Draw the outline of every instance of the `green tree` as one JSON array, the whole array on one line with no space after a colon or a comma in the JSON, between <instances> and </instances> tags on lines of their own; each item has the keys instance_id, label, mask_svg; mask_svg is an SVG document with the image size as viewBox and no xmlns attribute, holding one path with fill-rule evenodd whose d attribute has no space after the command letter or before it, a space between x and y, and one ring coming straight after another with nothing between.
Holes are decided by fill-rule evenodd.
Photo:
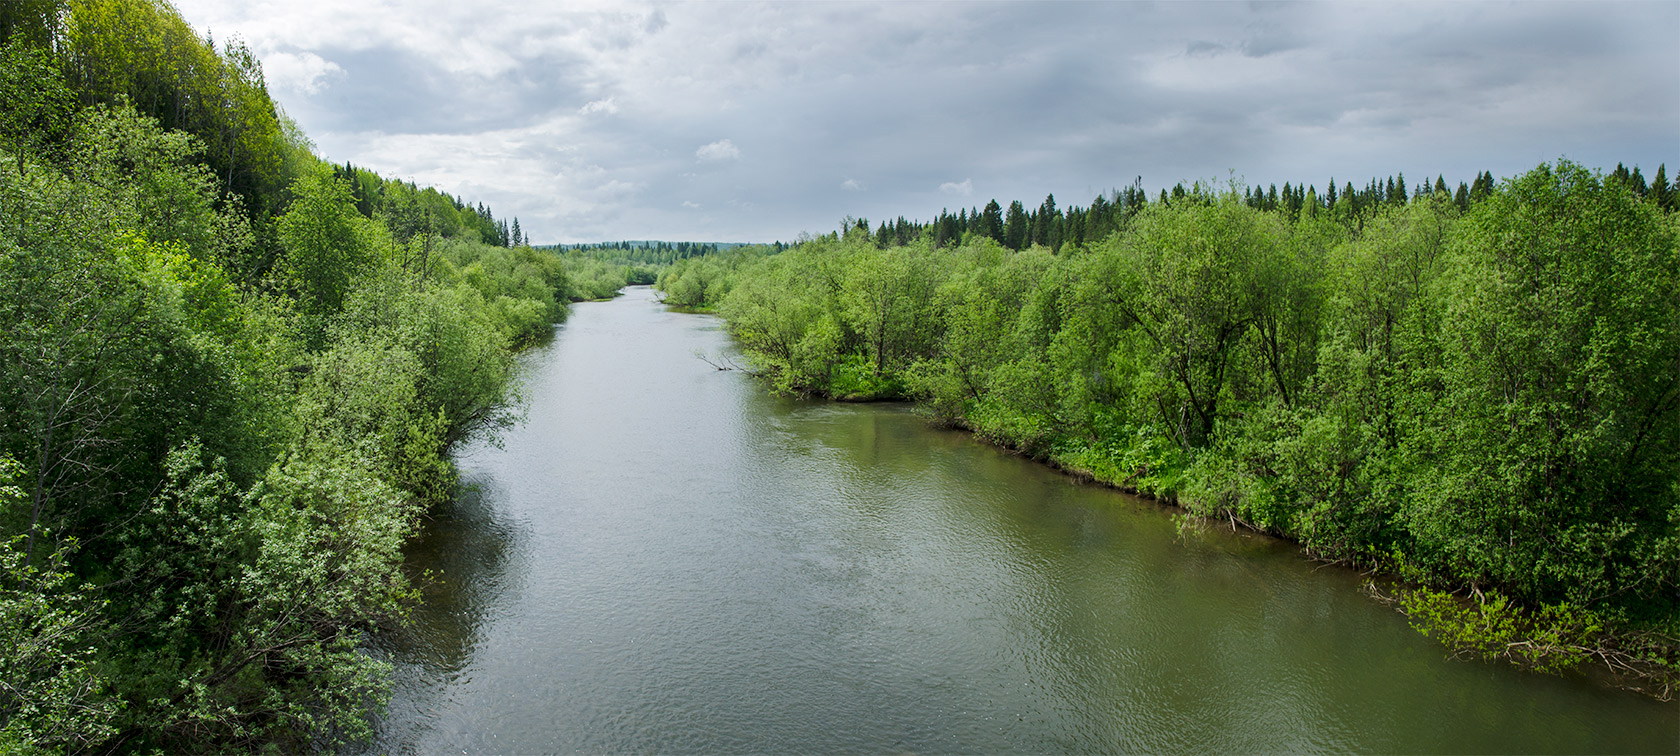
<instances>
[{"instance_id":1,"label":"green tree","mask_svg":"<svg viewBox=\"0 0 1680 756\"><path fill-rule=\"evenodd\" d=\"M327 321L341 310L353 281L373 263L373 253L364 242L360 228L361 223L347 185L321 170L297 178L292 187L294 198L290 207L278 222L278 236L284 250L282 269L285 282L297 295L316 342L323 337Z\"/></svg>"},{"instance_id":2,"label":"green tree","mask_svg":"<svg viewBox=\"0 0 1680 756\"><path fill-rule=\"evenodd\" d=\"M72 120L73 94L66 85L47 48L27 43L24 33L21 29L16 36L0 37L0 141L16 158L16 170L23 171L30 160L49 159L67 139Z\"/></svg>"},{"instance_id":3,"label":"green tree","mask_svg":"<svg viewBox=\"0 0 1680 756\"><path fill-rule=\"evenodd\" d=\"M94 748L116 732L111 722L121 705L109 693L109 682L100 674L96 656L99 637L111 630L102 622L96 595L80 586L66 564L76 545L69 542L43 559L31 560L19 536L0 543L0 679L7 681L0 688L0 750L23 754L84 751ZM7 513L26 504L27 496L17 484L24 471L16 461L0 455L0 513Z\"/></svg>"},{"instance_id":4,"label":"green tree","mask_svg":"<svg viewBox=\"0 0 1680 756\"><path fill-rule=\"evenodd\" d=\"M932 309L937 285L932 261L919 250L894 251L864 250L853 254L843 288L843 312L846 322L861 335L876 377L884 376L888 370L902 367L915 357L925 353L937 339L937 313Z\"/></svg>"},{"instance_id":5,"label":"green tree","mask_svg":"<svg viewBox=\"0 0 1680 756\"><path fill-rule=\"evenodd\" d=\"M1237 356L1256 321L1255 271L1262 259L1278 255L1285 238L1277 217L1247 207L1239 195L1230 194L1208 201L1170 203L1137 216L1130 234L1099 249L1081 274L1070 324L1058 337L1064 372L1070 376L1076 402L1122 406L1121 415L1139 421L1150 414L1172 438L1185 447L1203 447L1217 427L1233 374L1243 372ZM1094 355L1078 357L1094 346Z\"/></svg>"},{"instance_id":6,"label":"green tree","mask_svg":"<svg viewBox=\"0 0 1680 756\"><path fill-rule=\"evenodd\" d=\"M984 236L990 238L999 243L1004 243L1004 219L1001 207L995 199L989 201L982 212L979 219L979 233Z\"/></svg>"},{"instance_id":7,"label":"green tree","mask_svg":"<svg viewBox=\"0 0 1680 756\"><path fill-rule=\"evenodd\" d=\"M1542 166L1500 188L1465 218L1441 292L1439 393L1431 393L1429 418L1441 431L1421 438L1438 468L1422 481L1404 515L1421 557L1463 579L1493 582L1531 600L1567 599L1590 608L1627 594L1672 604L1680 544L1673 525L1680 503L1680 342L1680 245L1674 227L1618 180L1605 181L1572 163Z\"/></svg>"},{"instance_id":8,"label":"green tree","mask_svg":"<svg viewBox=\"0 0 1680 756\"><path fill-rule=\"evenodd\" d=\"M1018 201L1012 201L1003 224L1002 242L1008 248L1019 251L1027 245L1030 228L1030 221L1025 212L1023 205Z\"/></svg>"}]
</instances>

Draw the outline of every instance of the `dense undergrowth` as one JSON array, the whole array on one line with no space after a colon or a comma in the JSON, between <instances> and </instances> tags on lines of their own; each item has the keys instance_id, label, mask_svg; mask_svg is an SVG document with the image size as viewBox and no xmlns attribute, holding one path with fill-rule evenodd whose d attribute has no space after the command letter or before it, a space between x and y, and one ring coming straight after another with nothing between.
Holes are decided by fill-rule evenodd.
<instances>
[{"instance_id":1,"label":"dense undergrowth","mask_svg":"<svg viewBox=\"0 0 1680 756\"><path fill-rule=\"evenodd\" d=\"M927 416L1083 475L1176 503L1194 514L1295 539L1315 556L1401 577L1401 604L1420 629L1462 652L1556 670L1594 658L1642 678L1660 696L1676 681L1680 599L1680 224L1668 196L1564 161L1494 185L1470 203L1441 189L1366 207L1310 200L1297 207L1257 207L1250 191L1197 187L1160 202L1130 204L1113 234L1091 244L1010 249L984 234L936 237L937 224L898 246L860 223L779 252L762 248L678 262L659 277L669 303L715 308L759 372L779 391L856 399L913 399Z\"/></svg>"}]
</instances>

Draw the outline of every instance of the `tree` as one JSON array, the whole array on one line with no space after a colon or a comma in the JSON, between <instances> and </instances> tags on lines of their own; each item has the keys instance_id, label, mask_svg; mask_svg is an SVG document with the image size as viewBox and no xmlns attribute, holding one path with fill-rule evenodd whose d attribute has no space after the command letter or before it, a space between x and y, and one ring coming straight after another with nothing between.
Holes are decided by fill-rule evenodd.
<instances>
[{"instance_id":1,"label":"tree","mask_svg":"<svg viewBox=\"0 0 1680 756\"><path fill-rule=\"evenodd\" d=\"M373 262L373 254L359 231L361 219L355 208L348 186L325 171L316 171L299 178L292 186L294 197L291 207L278 221L278 235L285 252L282 268L287 282L298 296L305 314L313 323L308 327L318 341L323 335L327 320L341 310L352 283Z\"/></svg>"},{"instance_id":2,"label":"tree","mask_svg":"<svg viewBox=\"0 0 1680 756\"><path fill-rule=\"evenodd\" d=\"M988 202L980 216L980 226L978 233L999 243L1004 243L1005 238L1004 233L1005 224L1001 208L995 199Z\"/></svg>"},{"instance_id":3,"label":"tree","mask_svg":"<svg viewBox=\"0 0 1680 756\"><path fill-rule=\"evenodd\" d=\"M6 44L15 40L24 44L40 48L48 47L59 34L59 21L64 9L65 0L10 0L0 5L0 44Z\"/></svg>"},{"instance_id":4,"label":"tree","mask_svg":"<svg viewBox=\"0 0 1680 756\"><path fill-rule=\"evenodd\" d=\"M66 562L73 554L73 541L33 565L18 536L0 543L0 679L7 681L0 689L0 747L16 753L78 752L91 749L116 733L112 722L121 704L110 693L109 681L99 673L95 658L98 637L112 631L101 619L95 594L79 587ZM27 496L16 484L23 471L16 461L0 455L0 514L22 504Z\"/></svg>"},{"instance_id":5,"label":"tree","mask_svg":"<svg viewBox=\"0 0 1680 756\"><path fill-rule=\"evenodd\" d=\"M1539 168L1500 187L1464 219L1441 292L1439 338L1442 363L1436 378L1419 386L1430 397L1419 403L1440 433L1420 437L1430 463L1404 515L1421 557L1455 574L1500 585L1529 600L1568 600L1589 608L1636 596L1672 606L1680 541L1671 520L1680 502L1680 309L1680 244L1675 227L1617 178L1603 179L1567 161Z\"/></svg>"},{"instance_id":6,"label":"tree","mask_svg":"<svg viewBox=\"0 0 1680 756\"><path fill-rule=\"evenodd\" d=\"M1652 202L1665 211L1673 211L1675 189L1670 185L1666 175L1666 164L1660 164L1652 180L1648 195Z\"/></svg>"},{"instance_id":7,"label":"tree","mask_svg":"<svg viewBox=\"0 0 1680 756\"><path fill-rule=\"evenodd\" d=\"M938 283L931 262L923 250L861 250L852 255L842 293L843 313L847 324L861 336L871 362L874 375L880 377L930 350L939 337L933 296Z\"/></svg>"},{"instance_id":8,"label":"tree","mask_svg":"<svg viewBox=\"0 0 1680 756\"><path fill-rule=\"evenodd\" d=\"M1059 226L1061 215L1056 206L1053 194L1049 194L1039 208L1034 218L1031 243L1050 247L1053 249L1057 246L1052 238L1053 230Z\"/></svg>"},{"instance_id":9,"label":"tree","mask_svg":"<svg viewBox=\"0 0 1680 756\"><path fill-rule=\"evenodd\" d=\"M1058 337L1064 373L1072 371L1080 401L1125 404L1121 414L1138 419L1145 413L1153 415L1160 428L1185 448L1205 446L1215 431L1233 374L1243 370L1237 358L1256 320L1256 272L1264 260L1282 254L1283 228L1275 216L1247 207L1238 195L1230 194L1205 202L1181 202L1157 207L1137 217L1131 233L1098 251L1081 274L1070 324ZM1096 352L1088 358L1074 356L1087 348Z\"/></svg>"},{"instance_id":10,"label":"tree","mask_svg":"<svg viewBox=\"0 0 1680 756\"><path fill-rule=\"evenodd\" d=\"M1005 246L1013 250L1019 250L1026 246L1029 232L1029 221L1021 201L1012 201L1003 224L1002 240Z\"/></svg>"},{"instance_id":11,"label":"tree","mask_svg":"<svg viewBox=\"0 0 1680 756\"><path fill-rule=\"evenodd\" d=\"M46 47L27 44L25 32L21 29L15 37L0 37L0 142L15 155L17 171L23 172L30 161L47 158L68 139L74 98ZM6 14L17 12L9 7L0 12ZM0 31L4 31L5 23L0 23Z\"/></svg>"}]
</instances>

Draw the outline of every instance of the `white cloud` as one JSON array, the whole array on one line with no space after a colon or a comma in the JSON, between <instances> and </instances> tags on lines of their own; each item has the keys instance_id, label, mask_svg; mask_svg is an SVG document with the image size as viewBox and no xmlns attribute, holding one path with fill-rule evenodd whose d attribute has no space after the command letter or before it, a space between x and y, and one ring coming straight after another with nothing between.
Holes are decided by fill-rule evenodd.
<instances>
[{"instance_id":1,"label":"white cloud","mask_svg":"<svg viewBox=\"0 0 1680 756\"><path fill-rule=\"evenodd\" d=\"M962 182L948 182L942 183L939 187L940 192L947 194L966 197L972 195L973 191L972 179L966 179Z\"/></svg>"},{"instance_id":2,"label":"white cloud","mask_svg":"<svg viewBox=\"0 0 1680 756\"><path fill-rule=\"evenodd\" d=\"M276 88L288 90L307 95L315 95L334 81L346 77L346 72L337 64L311 52L295 53L281 52L268 55L263 60L263 70L267 82Z\"/></svg>"},{"instance_id":3,"label":"white cloud","mask_svg":"<svg viewBox=\"0 0 1680 756\"><path fill-rule=\"evenodd\" d=\"M848 178L839 185L843 190L855 192L864 190L864 185L855 179Z\"/></svg>"},{"instance_id":4,"label":"white cloud","mask_svg":"<svg viewBox=\"0 0 1680 756\"><path fill-rule=\"evenodd\" d=\"M708 162L716 162L739 159L740 151L728 138L719 141L707 144L696 150L695 154L698 159Z\"/></svg>"},{"instance_id":5,"label":"white cloud","mask_svg":"<svg viewBox=\"0 0 1680 756\"><path fill-rule=\"evenodd\" d=\"M682 207L689 209L699 209L703 206L701 204L686 200L681 203Z\"/></svg>"},{"instance_id":6,"label":"white cloud","mask_svg":"<svg viewBox=\"0 0 1680 756\"><path fill-rule=\"evenodd\" d=\"M596 113L615 114L619 112L619 108L612 96L604 99L592 101L581 107L578 112L584 115Z\"/></svg>"}]
</instances>

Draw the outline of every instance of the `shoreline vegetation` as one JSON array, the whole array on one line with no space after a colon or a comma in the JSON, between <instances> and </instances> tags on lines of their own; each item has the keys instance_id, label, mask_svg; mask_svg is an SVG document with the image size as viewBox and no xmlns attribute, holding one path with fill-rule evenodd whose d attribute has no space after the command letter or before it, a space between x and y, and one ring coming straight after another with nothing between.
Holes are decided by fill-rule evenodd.
<instances>
[{"instance_id":1,"label":"shoreline vegetation","mask_svg":"<svg viewBox=\"0 0 1680 756\"><path fill-rule=\"evenodd\" d=\"M1230 524L1293 540L1312 558L1362 571L1372 597L1395 607L1456 657L1500 660L1551 674L1597 666L1619 686L1669 701L1680 679L1680 219L1664 165L1651 183L1622 167L1607 176L1561 160L1499 183L1488 173L1450 193L1443 179L1408 190L1403 178L1318 194L1316 187L1181 186L1152 199L1135 186L1063 213L1050 197L1034 212L992 204L925 223L845 220L838 231L788 246L737 249L671 264L656 282L670 306L716 312L771 390L847 401L910 400L928 418L1076 475L1183 508L1186 522Z\"/></svg>"},{"instance_id":2,"label":"shoreline vegetation","mask_svg":"<svg viewBox=\"0 0 1680 756\"><path fill-rule=\"evenodd\" d=\"M0 681L0 753L318 751L368 739L370 716L389 698L391 665L365 652L368 635L402 622L418 591L403 571L403 549L430 509L450 502L457 480L450 453L468 440L490 436L520 418L515 353L550 338L569 301L605 298L650 273L587 251L559 253L531 248L518 225L442 192L325 161L270 98L255 58L241 43L203 40L162 0L30 0L0 4Z\"/></svg>"}]
</instances>

